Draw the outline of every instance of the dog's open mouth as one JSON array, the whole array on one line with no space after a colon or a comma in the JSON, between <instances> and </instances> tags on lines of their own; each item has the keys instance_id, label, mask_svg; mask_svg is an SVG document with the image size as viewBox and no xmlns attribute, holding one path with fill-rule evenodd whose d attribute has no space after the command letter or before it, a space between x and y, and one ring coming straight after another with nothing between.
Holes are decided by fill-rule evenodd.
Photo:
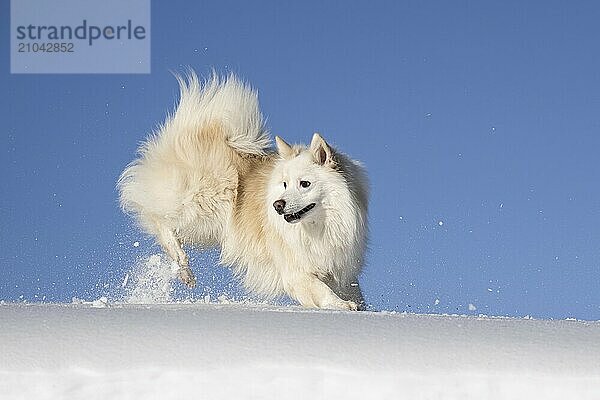
<instances>
[{"instance_id":1,"label":"dog's open mouth","mask_svg":"<svg viewBox=\"0 0 600 400\"><path fill-rule=\"evenodd\" d=\"M284 214L284 218L286 222L291 223L298 220L306 213L315 207L316 203L312 203L300 210L294 213L286 214Z\"/></svg>"}]
</instances>

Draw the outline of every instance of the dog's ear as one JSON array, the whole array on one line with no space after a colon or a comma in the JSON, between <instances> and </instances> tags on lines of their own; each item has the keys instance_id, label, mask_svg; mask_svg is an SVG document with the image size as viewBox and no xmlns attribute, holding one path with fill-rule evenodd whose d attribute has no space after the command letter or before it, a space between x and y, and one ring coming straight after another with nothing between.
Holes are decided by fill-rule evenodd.
<instances>
[{"instance_id":1,"label":"dog's ear","mask_svg":"<svg viewBox=\"0 0 600 400\"><path fill-rule=\"evenodd\" d=\"M332 161L332 152L330 146L326 142L320 135L319 133L314 133L313 137L311 142L310 149L313 155L313 159L317 164L322 165L330 164Z\"/></svg>"},{"instance_id":2,"label":"dog's ear","mask_svg":"<svg viewBox=\"0 0 600 400\"><path fill-rule=\"evenodd\" d=\"M275 136L275 138L277 150L280 156L285 159L288 159L293 157L294 153L292 146L291 146L279 136Z\"/></svg>"}]
</instances>

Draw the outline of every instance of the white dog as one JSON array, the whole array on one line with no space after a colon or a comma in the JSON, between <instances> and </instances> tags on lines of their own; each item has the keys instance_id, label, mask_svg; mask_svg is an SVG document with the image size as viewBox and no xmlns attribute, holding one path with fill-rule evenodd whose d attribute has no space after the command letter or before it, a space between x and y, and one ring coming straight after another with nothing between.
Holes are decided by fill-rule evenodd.
<instances>
[{"instance_id":1,"label":"white dog","mask_svg":"<svg viewBox=\"0 0 600 400\"><path fill-rule=\"evenodd\" d=\"M362 267L366 245L368 192L366 174L360 164L332 148L320 135L315 133L309 147L288 144L276 136L276 152L271 149L271 144L258 103L257 93L232 75L226 78L213 77L202 84L192 71L186 79L178 78L182 95L176 111L139 149L139 158L125 169L118 182L121 205L125 211L133 213L144 230L155 236L165 251L179 266L179 278L190 287L196 283L182 245L221 246L221 263L232 267L248 290L266 297L273 297L286 293L306 307L356 310L363 302L357 279Z\"/></svg>"}]
</instances>

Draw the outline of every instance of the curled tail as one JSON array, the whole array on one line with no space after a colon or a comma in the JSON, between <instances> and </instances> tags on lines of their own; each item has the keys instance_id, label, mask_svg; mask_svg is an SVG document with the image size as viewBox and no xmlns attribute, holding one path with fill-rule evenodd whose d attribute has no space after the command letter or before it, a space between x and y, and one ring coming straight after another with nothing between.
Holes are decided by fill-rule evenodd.
<instances>
[{"instance_id":1,"label":"curled tail","mask_svg":"<svg viewBox=\"0 0 600 400\"><path fill-rule=\"evenodd\" d=\"M122 173L117 184L120 194L120 202L124 211L134 214L146 232L159 236L162 230L182 232L181 241L211 242L219 236L225 217L231 208L238 181L235 158L240 154L265 155L270 147L270 139L259 106L257 92L232 74L222 78L215 74L202 82L191 69L185 76L176 76L180 86L180 100L174 112L167 117L165 121L139 148L139 156Z\"/></svg>"},{"instance_id":2,"label":"curled tail","mask_svg":"<svg viewBox=\"0 0 600 400\"><path fill-rule=\"evenodd\" d=\"M176 75L180 88L180 101L175 113L165 124L163 133L178 135L189 131L190 126L196 129L205 128L214 123L220 123L228 145L239 152L259 155L263 155L270 146L270 139L259 105L257 92L238 78L232 73L225 77L220 77L215 73L207 80L200 82L196 74L191 70L186 76Z\"/></svg>"}]
</instances>

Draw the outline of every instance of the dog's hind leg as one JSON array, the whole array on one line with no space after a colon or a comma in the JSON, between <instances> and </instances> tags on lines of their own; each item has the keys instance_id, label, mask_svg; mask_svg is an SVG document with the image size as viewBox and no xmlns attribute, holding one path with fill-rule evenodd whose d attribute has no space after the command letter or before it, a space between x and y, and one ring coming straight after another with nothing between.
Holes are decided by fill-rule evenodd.
<instances>
[{"instance_id":1,"label":"dog's hind leg","mask_svg":"<svg viewBox=\"0 0 600 400\"><path fill-rule=\"evenodd\" d=\"M172 260L176 262L179 268L178 271L178 276L184 284L191 288L195 286L196 282L194 275L189 266L189 260L180 242L175 235L174 231L159 224L158 227L158 240L163 249L169 256Z\"/></svg>"},{"instance_id":2,"label":"dog's hind leg","mask_svg":"<svg viewBox=\"0 0 600 400\"><path fill-rule=\"evenodd\" d=\"M298 275L285 284L286 291L290 296L298 301L302 306L310 308L316 308L350 310L356 311L359 307L355 302L351 301L342 300L327 284L322 281L314 274L307 273Z\"/></svg>"}]
</instances>

